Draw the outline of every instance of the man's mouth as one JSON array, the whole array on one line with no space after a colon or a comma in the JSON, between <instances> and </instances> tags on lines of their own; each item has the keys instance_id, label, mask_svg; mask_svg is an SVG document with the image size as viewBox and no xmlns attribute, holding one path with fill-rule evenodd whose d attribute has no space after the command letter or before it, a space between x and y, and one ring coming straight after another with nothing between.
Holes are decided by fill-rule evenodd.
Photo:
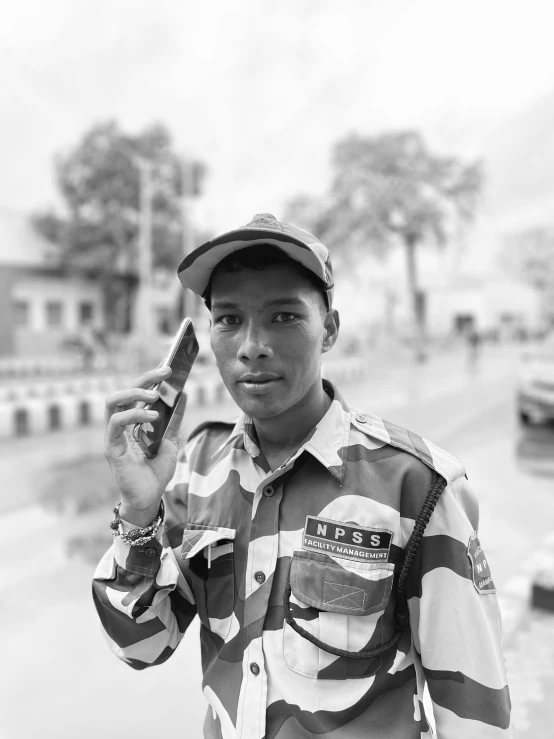
<instances>
[{"instance_id":1,"label":"man's mouth","mask_svg":"<svg viewBox=\"0 0 554 739\"><path fill-rule=\"evenodd\" d=\"M280 379L279 376L271 374L248 374L240 378L239 382L250 383L261 383L270 382L275 380Z\"/></svg>"},{"instance_id":2,"label":"man's mouth","mask_svg":"<svg viewBox=\"0 0 554 739\"><path fill-rule=\"evenodd\" d=\"M262 374L254 375L253 373L242 377L237 383L249 394L263 394L270 391L277 383L281 379L278 375Z\"/></svg>"}]
</instances>

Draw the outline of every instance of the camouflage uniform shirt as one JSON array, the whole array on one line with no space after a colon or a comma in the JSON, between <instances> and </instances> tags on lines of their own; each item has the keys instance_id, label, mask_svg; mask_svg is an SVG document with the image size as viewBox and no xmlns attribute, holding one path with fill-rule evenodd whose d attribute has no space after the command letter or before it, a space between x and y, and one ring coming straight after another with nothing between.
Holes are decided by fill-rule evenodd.
<instances>
[{"instance_id":1,"label":"camouflage uniform shirt","mask_svg":"<svg viewBox=\"0 0 554 739\"><path fill-rule=\"evenodd\" d=\"M114 653L136 670L162 663L172 655L195 615L200 616L204 694L210 705L203 730L208 739L378 738L409 739L433 736L423 709L423 687L427 681L440 739L511 737L509 695L500 641L500 619L494 584L476 535L476 504L459 461L418 436L374 416L349 409L335 388L326 384L334 402L296 454L272 472L260 450L252 422L243 416L236 425L208 424L188 440L165 496L166 517L163 535L142 547L130 547L117 538L98 566L94 582L95 603ZM394 638L395 585L404 550L436 473L448 481L424 534L407 582L410 623L394 646L377 656L362 656Z\"/></svg>"}]
</instances>

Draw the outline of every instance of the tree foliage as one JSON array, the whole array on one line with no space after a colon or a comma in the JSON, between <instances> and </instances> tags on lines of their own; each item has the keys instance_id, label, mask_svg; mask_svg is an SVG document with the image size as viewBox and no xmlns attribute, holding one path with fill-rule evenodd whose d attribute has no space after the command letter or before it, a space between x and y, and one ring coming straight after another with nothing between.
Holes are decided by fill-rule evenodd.
<instances>
[{"instance_id":1,"label":"tree foliage","mask_svg":"<svg viewBox=\"0 0 554 739\"><path fill-rule=\"evenodd\" d=\"M337 143L333 149L331 186L323 199L303 195L295 198L288 205L288 216L302 222L332 247L349 251L360 249L383 253L400 238L405 242L418 243L431 237L440 245L444 244L450 224L456 219L465 223L473 218L482 188L483 174L480 162L464 163L457 158L436 155L430 152L420 134L414 131L409 131L365 137L352 134Z\"/></svg>"},{"instance_id":2,"label":"tree foliage","mask_svg":"<svg viewBox=\"0 0 554 739\"><path fill-rule=\"evenodd\" d=\"M182 214L180 202L184 187L182 162L174 149L170 133L163 124L151 125L136 135L125 133L114 120L92 126L73 149L55 158L56 181L65 207L64 214L53 210L37 213L33 218L34 225L41 234L60 247L61 261L65 266L102 279L108 296L121 281L131 287L138 279L138 250L141 198L141 162L150 165L152 176L152 250L154 267L174 268L182 257ZM187 177L188 195L199 194L205 170L202 162L190 162L191 176Z\"/></svg>"},{"instance_id":3,"label":"tree foliage","mask_svg":"<svg viewBox=\"0 0 554 739\"><path fill-rule=\"evenodd\" d=\"M333 249L351 255L365 250L381 256L398 243L403 245L406 251L408 283L416 331L416 343L422 342L424 320L422 295L418 283L416 257L416 249L422 242L433 241L440 246L444 245L452 229L473 219L482 189L483 174L480 162L465 163L455 157L440 156L430 152L419 132L405 131L366 137L352 134L337 142L332 152L332 181L328 191L321 199L300 194L289 203L287 213L289 218L311 230Z\"/></svg>"}]
</instances>

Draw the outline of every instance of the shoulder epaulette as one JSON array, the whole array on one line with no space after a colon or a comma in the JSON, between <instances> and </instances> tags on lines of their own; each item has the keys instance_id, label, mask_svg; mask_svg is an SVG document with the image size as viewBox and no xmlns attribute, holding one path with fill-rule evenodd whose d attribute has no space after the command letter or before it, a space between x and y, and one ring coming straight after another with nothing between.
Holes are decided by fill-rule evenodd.
<instances>
[{"instance_id":1,"label":"shoulder epaulette","mask_svg":"<svg viewBox=\"0 0 554 739\"><path fill-rule=\"evenodd\" d=\"M235 427L235 423L231 422L217 421L205 421L197 426L188 436L187 441L188 442L197 436L202 432L207 429L221 431L230 431Z\"/></svg>"},{"instance_id":2,"label":"shoulder epaulette","mask_svg":"<svg viewBox=\"0 0 554 739\"><path fill-rule=\"evenodd\" d=\"M455 457L429 441L418 435L391 422L368 413L359 413L353 410L351 422L359 430L372 437L392 446L402 450L416 457L429 467L437 472L449 482L453 481L465 475L465 470L461 462Z\"/></svg>"}]
</instances>

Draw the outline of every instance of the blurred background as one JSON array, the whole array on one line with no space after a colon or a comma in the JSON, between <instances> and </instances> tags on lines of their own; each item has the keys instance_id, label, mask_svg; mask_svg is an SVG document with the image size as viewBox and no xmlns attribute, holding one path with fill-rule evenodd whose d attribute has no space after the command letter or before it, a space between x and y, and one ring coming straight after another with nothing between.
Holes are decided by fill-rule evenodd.
<instances>
[{"instance_id":1,"label":"blurred background","mask_svg":"<svg viewBox=\"0 0 554 739\"><path fill-rule=\"evenodd\" d=\"M210 236L247 223L255 213L268 212L314 232L332 249L343 334L323 368L352 405L414 429L461 458L481 499L480 535L500 594L516 727L521 737L551 737L554 710L546 698L554 687L554 82L553 9L548 1L282 0L277 4L260 1L118 0L23 0L3 6L0 27L0 456L2 536L0 542L1 739L139 736L169 732L200 738L204 712L196 627L191 628L177 654L165 665L138 674L116 660L103 641L89 590L95 564L110 544L111 507L119 500L102 453L103 398L162 360L183 315L193 316L202 349L189 383L185 433L204 419L232 419L237 412L219 379L210 354L207 311L177 280L176 267L187 253Z\"/></svg>"}]
</instances>

